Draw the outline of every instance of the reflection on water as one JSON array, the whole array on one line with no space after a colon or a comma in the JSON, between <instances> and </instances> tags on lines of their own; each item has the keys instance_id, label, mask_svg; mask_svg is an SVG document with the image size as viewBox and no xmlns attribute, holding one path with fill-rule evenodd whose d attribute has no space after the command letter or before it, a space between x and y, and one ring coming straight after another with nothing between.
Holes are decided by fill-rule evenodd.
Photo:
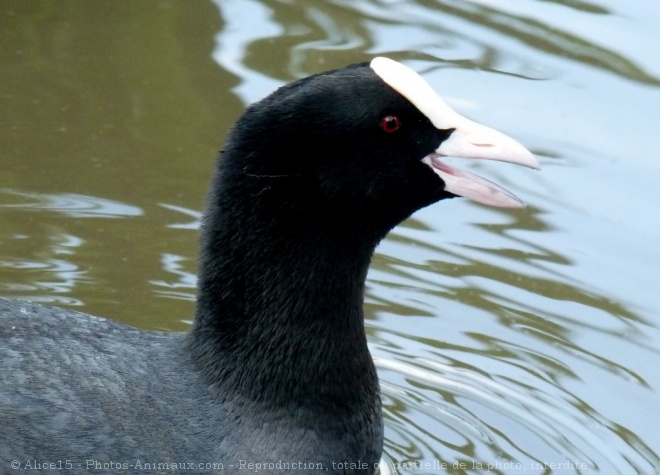
<instances>
[{"instance_id":1,"label":"reflection on water","mask_svg":"<svg viewBox=\"0 0 660 475\"><path fill-rule=\"evenodd\" d=\"M0 207L18 209L26 211L44 211L59 212L74 218L116 218L142 215L143 211L139 208L114 201L91 196L78 195L70 193L50 194L31 192L21 192L5 189L0 189L1 194L13 195L17 198L21 198L25 201L15 203L5 202L0 203Z\"/></svg>"},{"instance_id":2,"label":"reflection on water","mask_svg":"<svg viewBox=\"0 0 660 475\"><path fill-rule=\"evenodd\" d=\"M45 2L5 4L0 30L13 32L0 43L7 65L0 72L0 83L11 85L0 99L10 127L0 130L0 143L5 144L0 180L0 295L74 306L146 328L184 330L190 324L195 286L196 232L214 153L242 108L289 80L383 54L415 66L459 111L517 137L540 157L544 170L537 174L499 164L467 164L528 200L528 209L504 212L457 199L422 210L381 243L369 274L365 307L370 346L381 376L386 422L385 473L558 473L651 474L660 466L660 436L653 416L660 411L660 338L657 287L660 229L655 205L660 199L656 110L660 107L659 69L656 57L660 11L651 0L628 3L610 0L336 1L218 0L189 7L177 2L160 2L158 7L98 0L93 6L53 9Z\"/></svg>"},{"instance_id":3,"label":"reflection on water","mask_svg":"<svg viewBox=\"0 0 660 475\"><path fill-rule=\"evenodd\" d=\"M171 254L166 254L162 256L161 261L164 271L173 275L174 280L167 281L159 280L152 280L151 284L162 289L156 291L157 295L168 298L181 299L193 301L195 296L194 291L196 284L196 275L186 270L187 258L183 256L179 256Z\"/></svg>"},{"instance_id":4,"label":"reflection on water","mask_svg":"<svg viewBox=\"0 0 660 475\"><path fill-rule=\"evenodd\" d=\"M650 338L657 343L660 332L647 326L649 322L612 299L581 287L570 275L543 268L543 263L559 264L569 270L572 263L551 250L516 238L517 246L501 242L498 249L458 242L452 250L451 239L443 239L442 249L433 243L438 233L420 226L399 228L381 247L376 269L371 273L368 309L377 318L368 322L372 338L372 350L384 380L385 408L393 433L388 439L388 454L395 460L437 460L492 464L514 461L531 470L535 463L570 460L586 464L582 471L564 468L570 473L624 473L637 466L641 473L650 473L659 462L652 445L619 423L616 414L629 413L647 414L657 406L656 375L644 369L646 359L658 358L658 350L649 345L649 330L654 336ZM622 400L612 402L610 388L616 388L639 405L632 411L621 408ZM484 234L499 233L502 240L520 224L480 226ZM498 242L476 231L475 241ZM421 214L422 219L440 210L429 209ZM412 256L408 265L400 260L401 255ZM516 473L517 466L499 473ZM613 346L628 356L612 352ZM647 434L652 429L645 421Z\"/></svg>"},{"instance_id":5,"label":"reflection on water","mask_svg":"<svg viewBox=\"0 0 660 475\"><path fill-rule=\"evenodd\" d=\"M85 243L83 238L67 233L67 225L48 228L44 234L35 235L27 231L17 233L19 227L7 226L0 234L4 247L12 248L11 241L20 241L47 240L47 242L33 247L35 254L30 260L0 253L0 267L9 277L14 273L14 278L0 284L0 291L4 296L57 305L83 305L82 300L74 297L77 286L95 282L68 256L74 256ZM62 214L70 219L87 218L122 218L142 215L142 210L136 207L106 199L69 193L54 193L22 192L6 189L0 189L0 212L5 223L19 222L31 219L26 213L37 212L48 215Z\"/></svg>"}]
</instances>

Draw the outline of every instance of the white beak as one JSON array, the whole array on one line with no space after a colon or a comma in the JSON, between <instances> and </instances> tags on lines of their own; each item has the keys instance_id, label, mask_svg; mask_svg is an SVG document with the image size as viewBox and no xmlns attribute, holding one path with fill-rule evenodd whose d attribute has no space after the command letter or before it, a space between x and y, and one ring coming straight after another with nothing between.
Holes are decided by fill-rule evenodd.
<instances>
[{"instance_id":1,"label":"white beak","mask_svg":"<svg viewBox=\"0 0 660 475\"><path fill-rule=\"evenodd\" d=\"M439 97L427 82L413 70L402 64L386 58L378 57L371 61L370 66L387 84L405 97L423 113L427 116L433 125L441 130L449 130L453 129L448 139L444 141L434 153L421 160L431 167L436 174L440 176L445 184L445 190L457 195L466 197L481 203L503 207L520 207L525 206L523 202L502 187L476 175L448 166L439 159L444 156L451 156L472 159L488 159L512 163L536 169L540 168L538 161L523 145L502 133L468 119L451 109L443 99Z\"/></svg>"}]
</instances>

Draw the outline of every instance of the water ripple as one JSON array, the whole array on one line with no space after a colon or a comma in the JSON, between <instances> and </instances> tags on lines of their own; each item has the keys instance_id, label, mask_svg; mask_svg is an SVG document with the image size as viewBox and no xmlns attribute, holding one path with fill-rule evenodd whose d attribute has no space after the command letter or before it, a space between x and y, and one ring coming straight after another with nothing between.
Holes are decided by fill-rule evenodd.
<instances>
[{"instance_id":1,"label":"water ripple","mask_svg":"<svg viewBox=\"0 0 660 475\"><path fill-rule=\"evenodd\" d=\"M12 195L16 198L22 198L26 200L14 203L0 203L0 208L9 208L30 211L53 211L62 213L71 217L80 218L112 218L138 216L144 215L143 210L135 206L97 197L68 193L51 193L24 192L8 189L0 189L1 193Z\"/></svg>"},{"instance_id":2,"label":"water ripple","mask_svg":"<svg viewBox=\"0 0 660 475\"><path fill-rule=\"evenodd\" d=\"M409 359L405 354L397 358L376 358L376 364L388 382L383 383L384 404L390 427L395 434L388 436L388 452L393 460L424 461L429 464L438 459L450 465L458 460L483 466L512 463L531 469L537 464L573 462L583 469L567 470L561 473L583 473L593 470L601 472L627 474L632 468L640 473L649 473L660 460L641 440L586 405L584 400L549 382L532 381L533 385L520 381L512 374L502 377L492 376L477 367L470 367L458 361L446 363L422 358Z\"/></svg>"}]
</instances>

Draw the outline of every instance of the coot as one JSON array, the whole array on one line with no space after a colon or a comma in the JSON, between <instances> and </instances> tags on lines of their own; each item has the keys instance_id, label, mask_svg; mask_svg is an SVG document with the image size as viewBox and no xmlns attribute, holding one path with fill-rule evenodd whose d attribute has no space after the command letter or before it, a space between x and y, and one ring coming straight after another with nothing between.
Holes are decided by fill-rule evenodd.
<instances>
[{"instance_id":1,"label":"coot","mask_svg":"<svg viewBox=\"0 0 660 475\"><path fill-rule=\"evenodd\" d=\"M197 306L194 325L187 334L149 332L78 312L0 299L0 471L7 474L11 461L23 468L60 468L65 473L244 473L259 470L266 473L374 473L382 451L383 424L376 371L367 348L362 311L365 276L374 249L387 232L418 209L443 199L461 196L497 206L522 206L517 198L493 183L443 163L443 155L499 160L537 168L537 161L523 146L499 132L477 124L452 111L414 71L392 60L380 58L309 77L285 86L248 108L233 128L217 163L203 223Z\"/></svg>"}]
</instances>

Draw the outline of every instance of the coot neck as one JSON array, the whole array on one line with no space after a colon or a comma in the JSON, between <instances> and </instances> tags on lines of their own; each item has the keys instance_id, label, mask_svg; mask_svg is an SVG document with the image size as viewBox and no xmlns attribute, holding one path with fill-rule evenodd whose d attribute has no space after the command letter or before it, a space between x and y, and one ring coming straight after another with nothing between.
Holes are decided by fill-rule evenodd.
<instances>
[{"instance_id":1,"label":"coot neck","mask_svg":"<svg viewBox=\"0 0 660 475\"><path fill-rule=\"evenodd\" d=\"M358 406L373 407L378 399L378 384L375 370L367 348L363 314L364 283L372 254L383 233L369 231L363 220L352 218L326 204L295 177L278 177L223 179L221 173L215 180L202 233L202 260L200 269L197 315L189 340L195 356L207 378L223 392L274 405L318 406L325 411L330 404L337 411Z\"/></svg>"}]
</instances>

